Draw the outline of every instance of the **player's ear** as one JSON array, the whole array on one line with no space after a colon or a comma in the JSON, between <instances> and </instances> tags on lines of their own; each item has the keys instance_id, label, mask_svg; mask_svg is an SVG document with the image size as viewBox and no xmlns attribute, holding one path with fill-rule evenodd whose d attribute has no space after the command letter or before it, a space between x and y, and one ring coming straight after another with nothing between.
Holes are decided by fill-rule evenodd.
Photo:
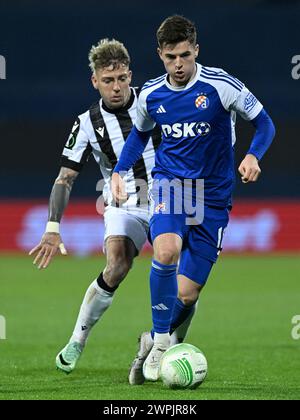
<instances>
[{"instance_id":1,"label":"player's ear","mask_svg":"<svg viewBox=\"0 0 300 420\"><path fill-rule=\"evenodd\" d=\"M161 60L162 60L162 52L161 48L158 47L157 50L157 52Z\"/></svg>"},{"instance_id":2,"label":"player's ear","mask_svg":"<svg viewBox=\"0 0 300 420\"><path fill-rule=\"evenodd\" d=\"M93 85L94 88L98 90L98 81L96 76L94 72L91 77L91 81Z\"/></svg>"},{"instance_id":3,"label":"player's ear","mask_svg":"<svg viewBox=\"0 0 300 420\"><path fill-rule=\"evenodd\" d=\"M199 54L199 44L196 44L195 47L195 58L197 58Z\"/></svg>"},{"instance_id":4,"label":"player's ear","mask_svg":"<svg viewBox=\"0 0 300 420\"><path fill-rule=\"evenodd\" d=\"M130 69L128 72L128 77L129 85L131 83L132 79L132 72Z\"/></svg>"}]
</instances>

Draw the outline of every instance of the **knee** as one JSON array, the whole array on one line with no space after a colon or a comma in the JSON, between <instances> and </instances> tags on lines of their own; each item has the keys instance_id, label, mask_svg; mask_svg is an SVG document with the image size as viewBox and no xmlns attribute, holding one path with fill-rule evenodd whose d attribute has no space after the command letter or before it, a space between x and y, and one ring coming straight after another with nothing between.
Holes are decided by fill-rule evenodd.
<instances>
[{"instance_id":1,"label":"knee","mask_svg":"<svg viewBox=\"0 0 300 420\"><path fill-rule=\"evenodd\" d=\"M155 260L162 264L167 265L175 264L178 262L179 256L177 251L175 250L177 249L167 248L162 248L164 249L159 249L155 251L154 256Z\"/></svg>"},{"instance_id":2,"label":"knee","mask_svg":"<svg viewBox=\"0 0 300 420\"><path fill-rule=\"evenodd\" d=\"M196 289L192 290L179 290L178 299L186 306L190 306L194 305L197 301L199 297L200 291Z\"/></svg>"},{"instance_id":3,"label":"knee","mask_svg":"<svg viewBox=\"0 0 300 420\"><path fill-rule=\"evenodd\" d=\"M124 279L127 275L132 266L132 261L130 260L131 261L124 259L115 259L108 262L106 267L104 271L104 275L105 281L108 285L108 286L113 288L114 287L118 286Z\"/></svg>"},{"instance_id":4,"label":"knee","mask_svg":"<svg viewBox=\"0 0 300 420\"><path fill-rule=\"evenodd\" d=\"M197 301L198 300L198 296L194 295L185 295L181 296L180 294L179 298L182 303L186 306L190 306L194 305Z\"/></svg>"}]
</instances>

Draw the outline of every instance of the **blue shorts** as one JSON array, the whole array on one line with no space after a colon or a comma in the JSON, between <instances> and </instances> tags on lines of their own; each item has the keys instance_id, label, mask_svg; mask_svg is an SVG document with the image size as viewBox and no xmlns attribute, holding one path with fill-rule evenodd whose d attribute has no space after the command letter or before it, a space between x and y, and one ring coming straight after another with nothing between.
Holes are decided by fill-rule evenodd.
<instances>
[{"instance_id":1,"label":"blue shorts","mask_svg":"<svg viewBox=\"0 0 300 420\"><path fill-rule=\"evenodd\" d=\"M209 275L211 268L216 261L221 250L224 231L228 224L230 208L226 208L212 207L205 205L204 208L203 220L201 224L193 225L187 225L186 222L188 216L186 213L176 214L171 208L170 203L161 203L159 199L152 195L153 203L153 215L150 221L150 237L152 244L156 237L162 234L171 233L177 234L182 238L183 242L182 252L181 252L178 272L201 285L205 284ZM172 201L172 193L169 201Z\"/></svg>"}]
</instances>

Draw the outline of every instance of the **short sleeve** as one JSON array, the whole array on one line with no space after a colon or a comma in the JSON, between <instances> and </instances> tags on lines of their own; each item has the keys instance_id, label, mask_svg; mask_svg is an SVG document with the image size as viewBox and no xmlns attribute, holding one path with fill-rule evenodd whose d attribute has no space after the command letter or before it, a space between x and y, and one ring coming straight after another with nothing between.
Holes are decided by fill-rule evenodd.
<instances>
[{"instance_id":1,"label":"short sleeve","mask_svg":"<svg viewBox=\"0 0 300 420\"><path fill-rule=\"evenodd\" d=\"M67 167L71 169L75 170L79 172L88 159L92 151L88 136L84 128L82 120L78 117L75 121L68 139L64 147L61 159L61 166Z\"/></svg>"},{"instance_id":2,"label":"short sleeve","mask_svg":"<svg viewBox=\"0 0 300 420\"><path fill-rule=\"evenodd\" d=\"M150 116L147 109L147 93L146 95L147 90L143 91L142 91L139 97L137 107L137 112L135 125L138 130L144 132L152 130L155 126L156 124Z\"/></svg>"},{"instance_id":3,"label":"short sleeve","mask_svg":"<svg viewBox=\"0 0 300 420\"><path fill-rule=\"evenodd\" d=\"M253 94L244 86L243 88L236 96L230 107L230 109L235 111L244 119L248 121L253 120L260 112L263 108L263 106Z\"/></svg>"},{"instance_id":4,"label":"short sleeve","mask_svg":"<svg viewBox=\"0 0 300 420\"><path fill-rule=\"evenodd\" d=\"M239 114L244 120L252 120L259 114L263 107L263 106L258 100L239 79L229 74L222 69L210 67L204 67L199 78L203 77L203 81L214 86L218 93L222 104L226 111L233 111Z\"/></svg>"}]
</instances>

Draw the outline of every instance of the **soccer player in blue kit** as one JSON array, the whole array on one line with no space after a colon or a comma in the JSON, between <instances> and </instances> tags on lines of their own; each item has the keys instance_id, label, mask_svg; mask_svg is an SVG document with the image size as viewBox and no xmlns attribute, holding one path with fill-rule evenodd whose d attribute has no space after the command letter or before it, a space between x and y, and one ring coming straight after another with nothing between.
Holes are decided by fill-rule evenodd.
<instances>
[{"instance_id":1,"label":"soccer player in blue kit","mask_svg":"<svg viewBox=\"0 0 300 420\"><path fill-rule=\"evenodd\" d=\"M157 152L153 174L154 181L152 195L153 215L150 224L150 233L154 251L150 281L153 328L152 333L144 333L141 338L139 352L133 364L129 379L130 384L141 384L145 379L153 381L158 380L160 359L170 344L170 325L182 324L193 312L200 293L221 250L223 234L228 223L234 179L234 154L236 113L253 124L256 130L249 149L239 168L243 183L255 182L260 174L259 162L272 142L275 132L273 122L256 97L237 79L221 69L209 67L196 63L199 47L196 42L196 29L193 23L184 17L175 15L166 19L157 30L158 53L165 66L166 74L145 84L139 98L136 122L126 142L112 178L112 191L117 201L126 200L125 185L121 175L129 170L141 155L156 124L162 129L162 142ZM184 193L171 189L170 198L166 199L156 185L160 182L172 182L179 186L189 179L192 201L194 205L198 198L196 191L196 180L204 180L203 218L194 218L195 223L187 223L188 218L193 215L185 210L180 213L173 208L176 195L185 200Z\"/></svg>"}]
</instances>

